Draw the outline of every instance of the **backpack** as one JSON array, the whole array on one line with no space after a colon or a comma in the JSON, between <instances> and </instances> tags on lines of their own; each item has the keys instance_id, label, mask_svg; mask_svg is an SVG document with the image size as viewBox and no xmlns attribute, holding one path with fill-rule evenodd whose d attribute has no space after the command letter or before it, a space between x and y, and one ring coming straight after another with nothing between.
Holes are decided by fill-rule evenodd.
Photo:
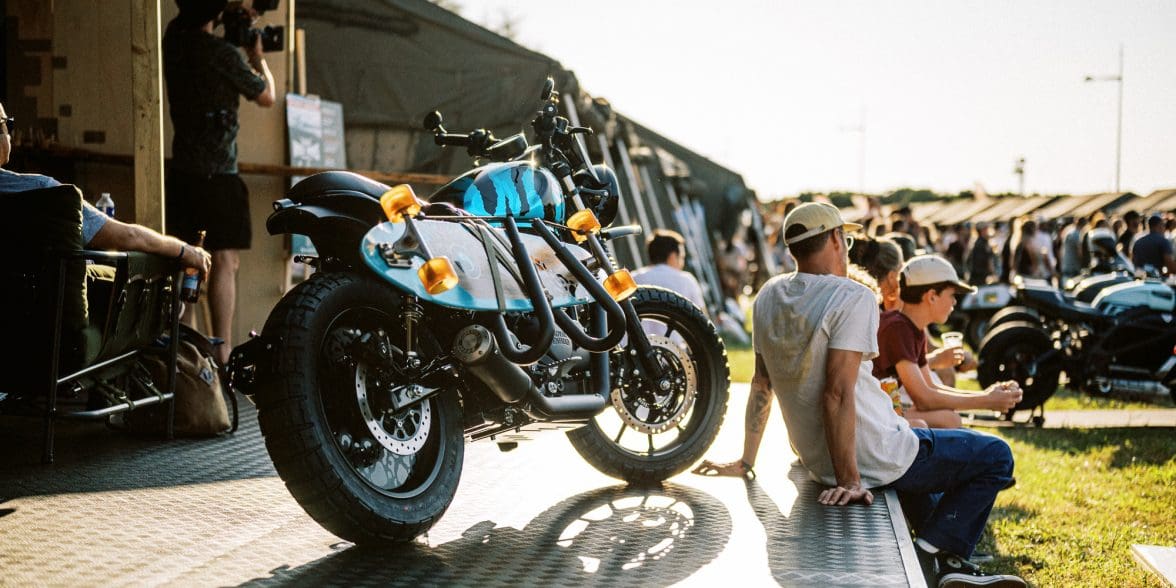
<instances>
[{"instance_id":1,"label":"backpack","mask_svg":"<svg viewBox=\"0 0 1176 588\"><path fill-rule=\"evenodd\" d=\"M237 401L230 388L225 385L213 356L212 345L206 337L185 325L181 325L174 399L174 432L176 436L199 437L215 436L227 432L236 432L238 425ZM167 404L146 407L129 412L125 420L128 429L135 432L163 433L166 426ZM166 355L148 355L140 360L157 389L165 388L167 380L167 366ZM226 394L231 402L232 419L225 399Z\"/></svg>"}]
</instances>

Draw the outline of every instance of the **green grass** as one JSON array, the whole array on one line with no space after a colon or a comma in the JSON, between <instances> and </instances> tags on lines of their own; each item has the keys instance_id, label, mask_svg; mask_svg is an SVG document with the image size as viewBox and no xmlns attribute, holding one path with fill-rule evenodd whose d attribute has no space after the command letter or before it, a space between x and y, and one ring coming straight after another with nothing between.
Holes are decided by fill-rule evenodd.
<instances>
[{"instance_id":1,"label":"green grass","mask_svg":"<svg viewBox=\"0 0 1176 588\"><path fill-rule=\"evenodd\" d=\"M754 352L751 346L743 346L727 345L728 362L730 367L730 380L734 383L749 383L754 373Z\"/></svg>"},{"instance_id":2,"label":"green grass","mask_svg":"<svg viewBox=\"0 0 1176 588\"><path fill-rule=\"evenodd\" d=\"M1046 413L1057 410L1095 410L1118 409L1143 409L1172 408L1171 402L1148 403L1137 401L1130 401L1108 398L1094 397L1070 390L1060 385L1057 392L1045 402ZM966 378L960 378L957 382L957 387L966 390L980 390L979 384L974 379Z\"/></svg>"},{"instance_id":3,"label":"green grass","mask_svg":"<svg viewBox=\"0 0 1176 588\"><path fill-rule=\"evenodd\" d=\"M1027 428L995 431L1010 444L1017 461L1017 486L1000 494L980 550L994 553L998 559L985 567L995 571L1017 574L1038 586L1162 586L1161 582L1132 559L1131 544L1176 545L1176 429L1128 429L1056 430Z\"/></svg>"}]
</instances>

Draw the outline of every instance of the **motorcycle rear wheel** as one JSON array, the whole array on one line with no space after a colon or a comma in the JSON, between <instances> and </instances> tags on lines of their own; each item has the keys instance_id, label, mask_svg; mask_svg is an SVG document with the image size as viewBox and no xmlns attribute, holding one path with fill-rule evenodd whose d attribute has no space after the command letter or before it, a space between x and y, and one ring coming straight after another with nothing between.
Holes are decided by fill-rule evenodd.
<instances>
[{"instance_id":1,"label":"motorcycle rear wheel","mask_svg":"<svg viewBox=\"0 0 1176 588\"><path fill-rule=\"evenodd\" d=\"M715 438L724 418L729 392L729 371L725 348L715 328L695 305L674 292L660 288L643 287L632 297L637 313L650 328L657 328L664 340L674 341L689 359L688 364L679 366L672 353L665 359L677 369L684 371L693 368L695 384L692 399L681 398L681 402L692 403L681 413L661 423L646 423L641 420L655 412L642 412L633 395L652 393L636 386L619 386L615 374L613 386L624 391L613 394L614 402L588 424L567 434L571 443L584 459L604 474L632 483L647 484L660 482L685 470L702 457ZM653 385L641 375L641 386ZM657 427L665 431L654 432Z\"/></svg>"},{"instance_id":2,"label":"motorcycle rear wheel","mask_svg":"<svg viewBox=\"0 0 1176 588\"><path fill-rule=\"evenodd\" d=\"M301 507L328 531L356 544L376 544L409 541L429 529L449 507L458 486L464 453L459 400L454 390L445 390L396 412L379 404L391 395L379 393L397 384L379 380L377 367L347 351L356 334L384 329L389 334L403 334L396 312L401 300L387 285L353 274L316 274L286 295L275 308L265 326L265 335L280 342L275 353L273 374L257 392L259 421L269 454L280 477Z\"/></svg>"},{"instance_id":3,"label":"motorcycle rear wheel","mask_svg":"<svg viewBox=\"0 0 1176 588\"><path fill-rule=\"evenodd\" d=\"M1047 333L1033 323L1015 321L1001 324L987 335L979 351L977 373L979 384L985 388L996 382L1010 380L1016 381L1022 387L1023 397L1011 412L1033 409L1045 403L1057 390L1060 374L1060 361L1056 360L1037 363L1038 359L1053 349L1053 345Z\"/></svg>"}]
</instances>

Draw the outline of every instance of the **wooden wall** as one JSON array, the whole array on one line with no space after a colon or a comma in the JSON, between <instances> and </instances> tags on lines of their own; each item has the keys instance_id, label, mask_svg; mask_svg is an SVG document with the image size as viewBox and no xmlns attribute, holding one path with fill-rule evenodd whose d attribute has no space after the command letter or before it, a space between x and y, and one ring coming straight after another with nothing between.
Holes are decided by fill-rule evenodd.
<instances>
[{"instance_id":1,"label":"wooden wall","mask_svg":"<svg viewBox=\"0 0 1176 588\"><path fill-rule=\"evenodd\" d=\"M55 136L57 144L113 154L133 154L131 14L132 0L54 0L9 0L6 4L9 26L6 79L9 97L6 106L33 132ZM269 237L264 226L273 201L285 195L285 178L270 176L243 176L249 188L253 231L253 248L243 253L238 282L238 303L234 328L234 343L241 343L251 329L259 329L283 291L287 258L285 237ZM275 77L280 101L268 110L243 100L240 111L239 157L242 162L281 164L286 163L285 102L287 55L283 52L267 54L267 61ZM102 191L113 194L121 221L134 220L134 171L130 166L73 162L69 171L88 199L94 202ZM278 10L265 13L262 24L286 24L289 0L282 2ZM178 11L172 0L160 0L161 31ZM172 132L164 95L164 150L170 158ZM50 173L55 170L22 169Z\"/></svg>"}]
</instances>

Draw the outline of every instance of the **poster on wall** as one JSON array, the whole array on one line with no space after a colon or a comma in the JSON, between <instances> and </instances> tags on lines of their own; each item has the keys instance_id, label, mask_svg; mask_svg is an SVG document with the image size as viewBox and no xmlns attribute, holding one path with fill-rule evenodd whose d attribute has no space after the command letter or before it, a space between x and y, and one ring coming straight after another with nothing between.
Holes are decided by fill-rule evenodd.
<instances>
[{"instance_id":1,"label":"poster on wall","mask_svg":"<svg viewBox=\"0 0 1176 588\"><path fill-rule=\"evenodd\" d=\"M345 147L343 109L340 103L322 100L315 95L286 94L289 164L294 167L312 167L346 169L346 151ZM313 270L309 265L294 262L293 258L300 255L313 256L318 255L309 238L303 235L292 235L290 256L287 262L287 290L295 283L307 278ZM291 186L302 180L304 176L292 176Z\"/></svg>"}]
</instances>

